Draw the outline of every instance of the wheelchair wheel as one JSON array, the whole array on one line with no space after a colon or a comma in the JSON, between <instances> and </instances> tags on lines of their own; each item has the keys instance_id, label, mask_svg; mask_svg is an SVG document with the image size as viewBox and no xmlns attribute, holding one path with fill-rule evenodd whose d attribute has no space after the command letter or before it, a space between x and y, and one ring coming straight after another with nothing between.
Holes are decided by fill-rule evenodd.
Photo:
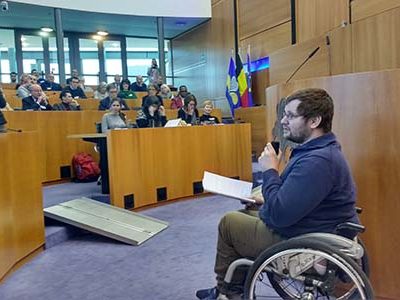
<instances>
[{"instance_id":1,"label":"wheelchair wheel","mask_svg":"<svg viewBox=\"0 0 400 300\"><path fill-rule=\"evenodd\" d=\"M256 259L247 276L244 288L244 299L299 299L303 300L322 299L374 299L372 288L367 277L355 261L338 250L322 242L311 239L309 240L290 240L281 242L266 250Z\"/></svg>"}]
</instances>

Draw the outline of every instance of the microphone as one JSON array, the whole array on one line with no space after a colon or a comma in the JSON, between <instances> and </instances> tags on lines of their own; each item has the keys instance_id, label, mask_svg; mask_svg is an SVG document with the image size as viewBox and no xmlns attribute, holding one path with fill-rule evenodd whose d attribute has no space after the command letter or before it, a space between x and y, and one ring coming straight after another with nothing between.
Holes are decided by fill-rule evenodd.
<instances>
[{"instance_id":1,"label":"microphone","mask_svg":"<svg viewBox=\"0 0 400 300\"><path fill-rule=\"evenodd\" d=\"M20 129L7 128L7 131L18 132L22 132L22 130Z\"/></svg>"},{"instance_id":2,"label":"microphone","mask_svg":"<svg viewBox=\"0 0 400 300\"><path fill-rule=\"evenodd\" d=\"M320 49L319 45L318 47L313 50L308 56L295 70L289 77L286 81L285 84L287 84L300 69L303 65L307 63Z\"/></svg>"}]
</instances>

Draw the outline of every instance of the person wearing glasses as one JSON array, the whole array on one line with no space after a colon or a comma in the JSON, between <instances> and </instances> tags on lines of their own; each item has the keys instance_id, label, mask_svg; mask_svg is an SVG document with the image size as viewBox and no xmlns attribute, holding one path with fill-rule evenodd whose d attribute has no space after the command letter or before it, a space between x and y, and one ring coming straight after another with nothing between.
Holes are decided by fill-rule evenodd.
<instances>
[{"instance_id":1,"label":"person wearing glasses","mask_svg":"<svg viewBox=\"0 0 400 300\"><path fill-rule=\"evenodd\" d=\"M263 173L262 198L254 197L261 206L256 214L246 210L227 213L219 223L216 261L214 270L217 276L217 287L197 291L196 296L200 299L230 299L241 295L245 273L241 271L235 272L230 286L226 286L223 281L229 265L238 258L255 259L266 249L282 240L313 232L335 233L338 225L345 222L359 223L355 205L355 185L350 170L337 139L331 130L334 111L333 100L325 90L312 88L295 92L285 99L284 115L280 121L283 127L283 138L299 144L292 152L288 164L280 175L278 171L281 154L277 155L271 143L267 144L258 161Z\"/></svg>"},{"instance_id":2,"label":"person wearing glasses","mask_svg":"<svg viewBox=\"0 0 400 300\"><path fill-rule=\"evenodd\" d=\"M199 113L196 107L197 107L197 101L196 97L192 94L189 94L185 97L184 102L184 106L179 109L178 112L177 118L180 118L181 120L186 122L186 124L197 125L199 117Z\"/></svg>"},{"instance_id":3,"label":"person wearing glasses","mask_svg":"<svg viewBox=\"0 0 400 300\"><path fill-rule=\"evenodd\" d=\"M99 106L99 110L109 110L113 102L117 100L120 102L120 110L130 110L129 106L128 105L124 99L119 99L118 94L117 88L114 84L110 84L106 87L108 96L100 101Z\"/></svg>"},{"instance_id":4,"label":"person wearing glasses","mask_svg":"<svg viewBox=\"0 0 400 300\"><path fill-rule=\"evenodd\" d=\"M163 101L161 97L161 96L158 95L159 90L157 86L153 84L149 84L147 89L148 95L144 96L142 99L142 106L143 108L145 104L148 97L153 96L157 97L159 102L162 107L163 105Z\"/></svg>"},{"instance_id":5,"label":"person wearing glasses","mask_svg":"<svg viewBox=\"0 0 400 300\"><path fill-rule=\"evenodd\" d=\"M72 77L69 85L63 89L66 91L70 92L70 93L74 99L86 99L87 97L82 89L81 90L80 83L80 79L77 77Z\"/></svg>"}]
</instances>

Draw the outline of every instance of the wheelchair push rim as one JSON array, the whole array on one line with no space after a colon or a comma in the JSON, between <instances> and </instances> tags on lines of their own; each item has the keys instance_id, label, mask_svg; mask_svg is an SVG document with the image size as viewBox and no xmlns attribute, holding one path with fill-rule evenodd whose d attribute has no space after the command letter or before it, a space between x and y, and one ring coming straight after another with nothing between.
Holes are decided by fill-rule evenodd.
<instances>
[{"instance_id":1,"label":"wheelchair push rim","mask_svg":"<svg viewBox=\"0 0 400 300\"><path fill-rule=\"evenodd\" d=\"M245 299L341 299L373 299L373 292L367 277L353 260L338 250L329 246L325 243L313 241L292 241L288 240L280 243L266 250L254 263L247 276L245 287ZM289 273L289 265L281 264L285 261L291 263L290 259L296 259L299 255L303 255L309 259L310 257L314 260L307 262L312 265L298 274ZM315 263L323 260L325 261L326 270L319 273L314 269ZM279 296L274 295L273 289Z\"/></svg>"}]
</instances>

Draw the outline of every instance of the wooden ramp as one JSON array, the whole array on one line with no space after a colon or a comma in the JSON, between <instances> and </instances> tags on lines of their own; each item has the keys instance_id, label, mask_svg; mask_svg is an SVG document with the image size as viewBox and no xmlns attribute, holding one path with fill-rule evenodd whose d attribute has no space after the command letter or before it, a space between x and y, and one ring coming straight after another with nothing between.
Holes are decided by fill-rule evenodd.
<instances>
[{"instance_id":1,"label":"wooden ramp","mask_svg":"<svg viewBox=\"0 0 400 300\"><path fill-rule=\"evenodd\" d=\"M82 197L50 207L44 209L45 216L95 233L132 245L139 245L168 227L168 223L149 217L145 216L123 209L86 198Z\"/></svg>"}]
</instances>

